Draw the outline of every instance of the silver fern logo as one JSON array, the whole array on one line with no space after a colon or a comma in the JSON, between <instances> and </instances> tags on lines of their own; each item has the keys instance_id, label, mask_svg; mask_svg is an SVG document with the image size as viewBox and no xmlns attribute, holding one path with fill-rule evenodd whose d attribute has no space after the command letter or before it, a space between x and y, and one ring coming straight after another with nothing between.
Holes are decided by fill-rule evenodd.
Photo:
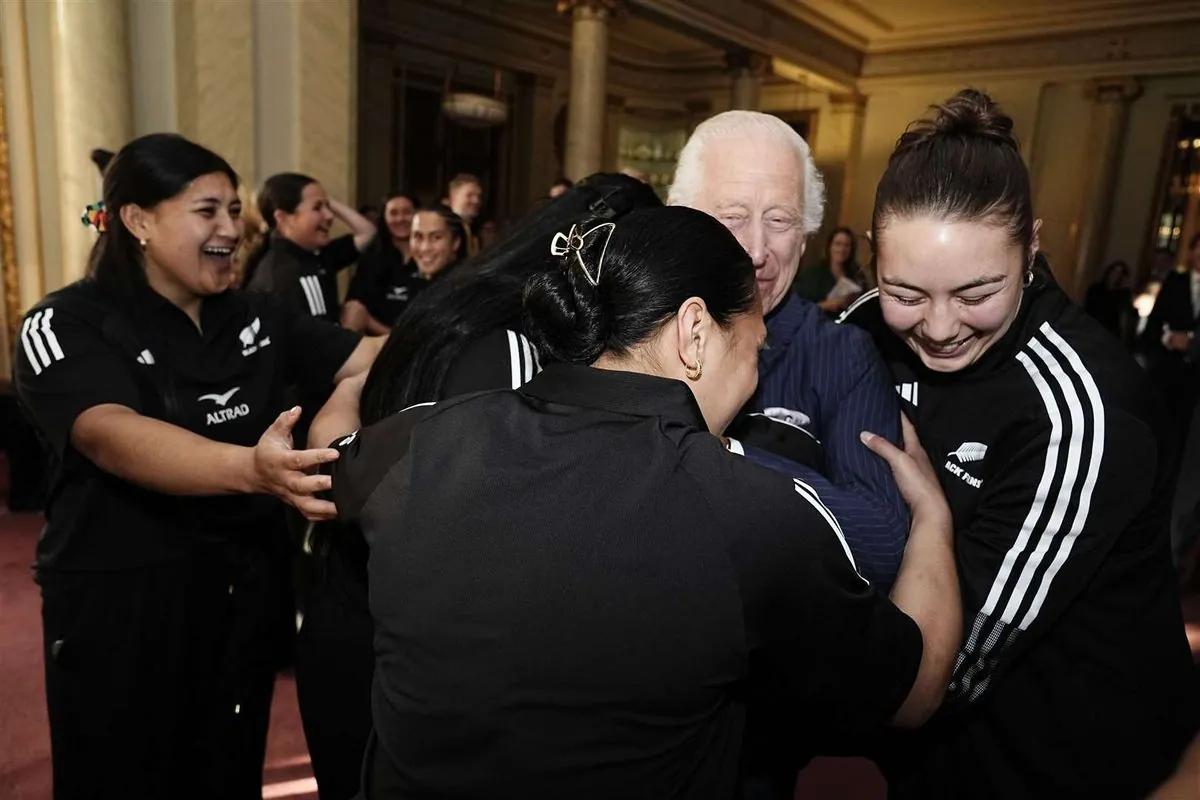
<instances>
[{"instance_id":1,"label":"silver fern logo","mask_svg":"<svg viewBox=\"0 0 1200 800\"><path fill-rule=\"evenodd\" d=\"M968 463L980 461L986 457L987 449L987 445L976 442L964 442L956 449L950 452L947 457L953 457L960 463Z\"/></svg>"}]
</instances>

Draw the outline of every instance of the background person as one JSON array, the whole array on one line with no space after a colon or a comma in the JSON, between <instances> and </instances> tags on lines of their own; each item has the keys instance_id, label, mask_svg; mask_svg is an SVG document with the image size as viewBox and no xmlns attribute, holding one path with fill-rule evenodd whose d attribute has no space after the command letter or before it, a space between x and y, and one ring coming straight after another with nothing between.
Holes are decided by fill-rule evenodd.
<instances>
[{"instance_id":1,"label":"background person","mask_svg":"<svg viewBox=\"0 0 1200 800\"><path fill-rule=\"evenodd\" d=\"M856 238L853 229L843 226L835 229L827 239L825 257L820 263L811 267L800 269L792 288L799 296L816 304L829 315L839 313L864 292L864 277L856 257Z\"/></svg>"},{"instance_id":2,"label":"background person","mask_svg":"<svg viewBox=\"0 0 1200 800\"><path fill-rule=\"evenodd\" d=\"M445 204L463 220L466 236L466 256L474 256L482 248L477 228L483 209L483 191L481 183L476 176L466 173L460 173L451 180Z\"/></svg>"},{"instance_id":3,"label":"background person","mask_svg":"<svg viewBox=\"0 0 1200 800\"><path fill-rule=\"evenodd\" d=\"M378 235L359 260L341 312L341 325L351 330L364 331L372 335L385 335L412 298L411 283L414 270L411 260L411 237L413 219L421 205L415 196L397 191L386 201Z\"/></svg>"},{"instance_id":4,"label":"background person","mask_svg":"<svg viewBox=\"0 0 1200 800\"><path fill-rule=\"evenodd\" d=\"M244 269L243 286L249 290L277 294L293 309L333 322L339 321L339 294L335 274L356 262L360 254L374 240L377 230L373 223L351 208L329 197L320 183L311 177L296 173L281 173L267 179L258 193L258 209L270 232L258 251L249 257ZM352 232L335 240L331 238L330 231L335 220L341 220Z\"/></svg>"},{"instance_id":5,"label":"background person","mask_svg":"<svg viewBox=\"0 0 1200 800\"><path fill-rule=\"evenodd\" d=\"M1130 272L1127 262L1117 260L1108 265L1100 279L1090 286L1085 297L1084 308L1090 314L1105 328L1123 342L1130 342L1132 337L1137 316L1133 303L1133 295L1130 286Z\"/></svg>"}]
</instances>

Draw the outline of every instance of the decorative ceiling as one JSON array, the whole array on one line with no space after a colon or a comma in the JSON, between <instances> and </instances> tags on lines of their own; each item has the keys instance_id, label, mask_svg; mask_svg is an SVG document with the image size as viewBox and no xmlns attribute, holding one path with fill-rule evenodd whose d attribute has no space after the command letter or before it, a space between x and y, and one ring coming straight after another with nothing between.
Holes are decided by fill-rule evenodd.
<instances>
[{"instance_id":1,"label":"decorative ceiling","mask_svg":"<svg viewBox=\"0 0 1200 800\"><path fill-rule=\"evenodd\" d=\"M727 81L726 55L752 51L772 57L775 81L794 82L833 93L865 91L865 82L903 80L915 75L978 74L1000 71L1056 70L1078 75L1145 74L1198 71L1200 60L1200 0L837 0L624 0L609 24L609 82L615 92L634 93L650 84L658 94L673 94ZM443 53L461 63L474 60L509 70L539 75L558 74L569 65L572 30L571 14L556 12L556 0L359 0L363 31L393 43L403 52Z\"/></svg>"},{"instance_id":2,"label":"decorative ceiling","mask_svg":"<svg viewBox=\"0 0 1200 800\"><path fill-rule=\"evenodd\" d=\"M761 0L766 5L793 16L846 43L859 47L867 53L1024 38L1200 20L1200 3L1195 0L1005 0L1002 4L989 0Z\"/></svg>"}]
</instances>

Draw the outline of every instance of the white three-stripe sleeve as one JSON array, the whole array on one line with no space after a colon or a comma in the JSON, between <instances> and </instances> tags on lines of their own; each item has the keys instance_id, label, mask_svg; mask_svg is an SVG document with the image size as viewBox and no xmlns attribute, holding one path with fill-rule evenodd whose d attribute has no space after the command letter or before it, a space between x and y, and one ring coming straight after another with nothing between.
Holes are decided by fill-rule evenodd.
<instances>
[{"instance_id":1,"label":"white three-stripe sleeve","mask_svg":"<svg viewBox=\"0 0 1200 800\"><path fill-rule=\"evenodd\" d=\"M323 316L327 310L324 301L323 293L318 276L312 275L300 276L300 282L308 303L310 311L313 316Z\"/></svg>"},{"instance_id":2,"label":"white three-stripe sleeve","mask_svg":"<svg viewBox=\"0 0 1200 800\"><path fill-rule=\"evenodd\" d=\"M1011 644L1041 619L1049 597L1082 532L1099 524L1091 512L1105 447L1106 413L1093 377L1072 347L1047 322L1017 357L1042 403L1048 434L1023 433L1029 442L1003 473L992 478L984 488L993 498L1021 491L1022 484L1028 486L1028 506L1022 517L1011 519L1013 540L999 564L955 666L955 687L974 699L985 691L992 671ZM971 522L960 539L959 557L967 580L989 574L980 568L994 549L994 537L1003 535L1004 513L978 508L977 519L991 519L986 530ZM993 540L985 547L973 548L985 539Z\"/></svg>"},{"instance_id":3,"label":"white three-stripe sleeve","mask_svg":"<svg viewBox=\"0 0 1200 800\"><path fill-rule=\"evenodd\" d=\"M1077 400L1081 408L1089 410L1093 429L1088 440L1090 454L1087 461L1082 485L1079 491L1079 503L1073 521L1054 558L1044 575L1028 612L1020 627L1024 630L1030 626L1045 602L1045 598L1061 568L1069 557L1077 539L1088 521L1105 447L1106 424L1104 407L1094 380L1073 348L1047 324L1041 327L1051 346L1057 348L1065 358L1071 371L1078 376L1086 398Z\"/></svg>"},{"instance_id":4,"label":"white three-stripe sleeve","mask_svg":"<svg viewBox=\"0 0 1200 800\"><path fill-rule=\"evenodd\" d=\"M24 320L20 334L22 346L27 359L35 375L55 362L65 358L65 354L52 327L53 308L47 308L31 315Z\"/></svg>"},{"instance_id":5,"label":"white three-stripe sleeve","mask_svg":"<svg viewBox=\"0 0 1200 800\"><path fill-rule=\"evenodd\" d=\"M308 281L308 276L300 276L298 280L306 301L310 314L314 316L318 314L316 303L312 294L310 285Z\"/></svg>"}]
</instances>

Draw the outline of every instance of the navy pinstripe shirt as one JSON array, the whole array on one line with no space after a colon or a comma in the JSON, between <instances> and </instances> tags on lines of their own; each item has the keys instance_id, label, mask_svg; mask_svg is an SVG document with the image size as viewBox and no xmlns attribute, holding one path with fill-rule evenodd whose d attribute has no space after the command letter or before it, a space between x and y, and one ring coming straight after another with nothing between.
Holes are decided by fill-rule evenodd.
<instances>
[{"instance_id":1,"label":"navy pinstripe shirt","mask_svg":"<svg viewBox=\"0 0 1200 800\"><path fill-rule=\"evenodd\" d=\"M817 306L793 294L766 318L769 345L761 357L759 387L744 411L797 421L820 440L824 453L824 473L748 448L745 456L779 470L791 471L811 484L836 516L848 540L861 574L881 591L888 592L899 569L908 536L909 514L887 464L863 445L858 435L865 430L901 443L899 400L888 372L867 333L854 326L842 326L829 321Z\"/></svg>"}]
</instances>

